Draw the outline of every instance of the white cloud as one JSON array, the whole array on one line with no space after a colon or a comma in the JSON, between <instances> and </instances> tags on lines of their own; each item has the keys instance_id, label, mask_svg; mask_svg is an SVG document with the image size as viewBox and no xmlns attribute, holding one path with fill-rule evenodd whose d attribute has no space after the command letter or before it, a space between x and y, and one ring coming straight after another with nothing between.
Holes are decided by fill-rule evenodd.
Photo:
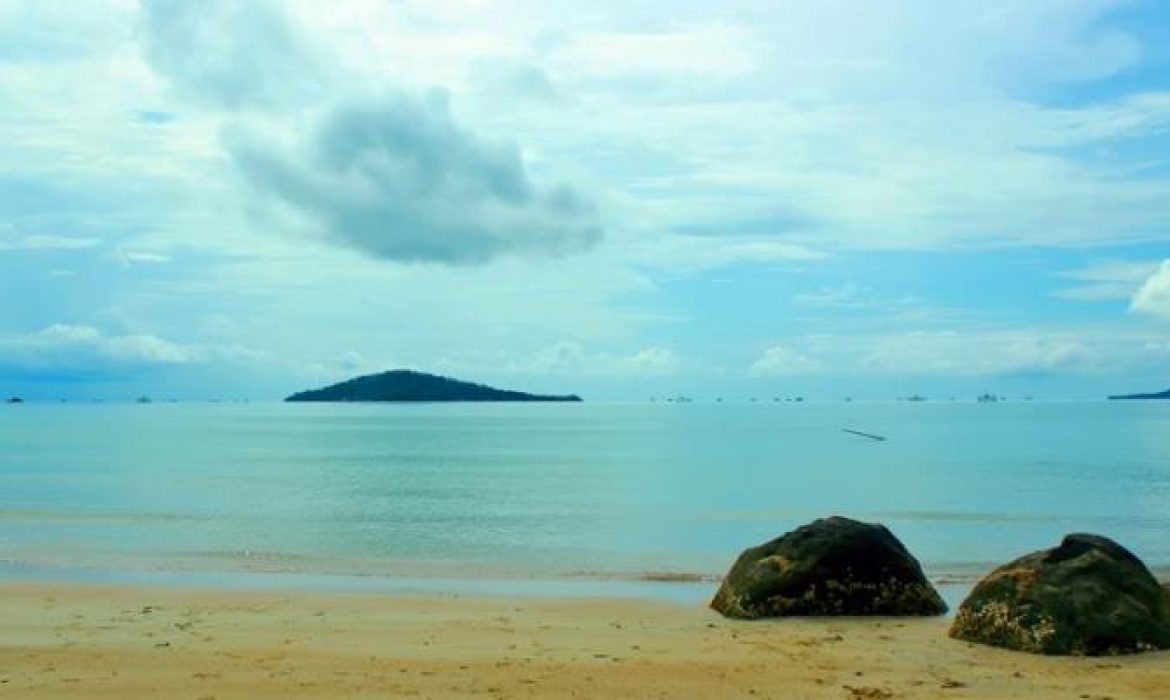
<instances>
[{"instance_id":1,"label":"white cloud","mask_svg":"<svg viewBox=\"0 0 1170 700\"><path fill-rule=\"evenodd\" d=\"M342 242L389 258L403 253L404 231L418 230L406 257L434 239L441 258L464 243L480 250L570 251L595 240L597 228L529 208L518 223L485 205L451 224L429 208L424 217L404 216L406 199L375 175L369 162L425 159L428 153L392 148L382 132L371 133L349 180L336 171L313 182L291 168L314 152L313 124L340 105L379 104L380 97L441 87L451 94L450 120L475 143L513 143L532 187L548 192L561 180L590 183L575 189L581 199L623 206L603 212L610 237L655 241L626 250L653 248L664 265L692 271L730 262L865 248L947 249L970 246L1148 240L1170 224L1165 208L1170 183L1141 169L1148 159L1083 154L1158 133L1170 123L1170 93L1135 90L1113 99L1056 106L1028 100L1033 89L1107 78L1141 61L1141 46L1110 20L1123 0L1077 0L1061 3L902 0L895 9L853 0L815 0L719 8L680 2L667 15L651 4L602 2L566 15L557 3L382 3L357 0L324 4L309 1L184 3L154 0L143 4L137 36L129 32L140 5L123 1L104 13L92 4L69 14L69 34L101 35L100 51L75 54L34 46L55 15L30 2L7 3L11 26L34 28L18 34L43 61L0 74L0 94L12 99L13 120L0 127L3 161L95 186L149 181L169 206L150 209L156 236L256 248L256 235L289 223L229 215L252 208L229 177L220 128L248 113L256 132L289 137L290 148L266 152L288 177L259 179L262 188ZM335 195L351 186L386 206L361 208L361 221L387 219L380 235L359 235L351 203ZM458 177L431 189L439 211L465 209L456 193L485 179ZM558 98L539 108L516 96L516 81L545 96L553 84ZM125 118L155 108L177 117L161 128ZM448 162L450 175L474 171L482 158ZM711 243L696 244L681 232L709 232ZM317 197L298 197L287 190L292 179ZM468 236L469 222L481 222L482 235ZM546 232L503 238L512 229Z\"/></svg>"},{"instance_id":2,"label":"white cloud","mask_svg":"<svg viewBox=\"0 0 1170 700\"><path fill-rule=\"evenodd\" d=\"M118 41L128 39L132 29L126 20L135 8L133 0L72 0L67 4L32 2L17 0L0 0L0 63L7 61L23 64L77 58L116 47Z\"/></svg>"},{"instance_id":3,"label":"white cloud","mask_svg":"<svg viewBox=\"0 0 1170 700\"><path fill-rule=\"evenodd\" d=\"M271 200L277 210L300 213L309 227L324 233L324 239L386 260L456 264L481 263L511 252L556 256L586 250L602 238L602 229L590 196L564 182L538 183L532 178L520 149L509 139L486 139L456 122L444 92L435 90L419 95L386 81L372 89L358 90L356 81L339 65L324 58L297 19L275 3L216 0L193 5L169 0L147 1L146 53L152 64L179 89L233 116L226 121L223 141L227 154L256 194ZM350 91L326 89L336 81L356 86ZM254 128L233 117L243 111Z\"/></svg>"},{"instance_id":4,"label":"white cloud","mask_svg":"<svg viewBox=\"0 0 1170 700\"><path fill-rule=\"evenodd\" d=\"M160 264L170 262L172 259L170 255L153 251L137 250L119 250L116 254L118 261L125 266L130 266L136 264Z\"/></svg>"},{"instance_id":5,"label":"white cloud","mask_svg":"<svg viewBox=\"0 0 1170 700\"><path fill-rule=\"evenodd\" d=\"M727 79L746 74L759 67L758 62L761 58L760 37L752 28L714 25L696 28L679 28L669 31L617 33L587 33L572 38L556 53L556 60L574 68L586 79L596 77L614 78L629 75L684 74L703 80Z\"/></svg>"},{"instance_id":6,"label":"white cloud","mask_svg":"<svg viewBox=\"0 0 1170 700\"><path fill-rule=\"evenodd\" d=\"M793 299L795 305L812 307L849 308L865 308L873 304L870 290L852 283L846 283L835 287L831 286L822 287L816 291L797 294Z\"/></svg>"},{"instance_id":7,"label":"white cloud","mask_svg":"<svg viewBox=\"0 0 1170 700\"><path fill-rule=\"evenodd\" d=\"M278 3L267 0L208 0L195 4L181 0L143 0L144 49L149 61L183 93L217 107L232 109L251 107L288 108L292 100L318 97L324 87L320 66L298 24L282 10Z\"/></svg>"},{"instance_id":8,"label":"white cloud","mask_svg":"<svg viewBox=\"0 0 1170 700\"><path fill-rule=\"evenodd\" d=\"M763 355L750 366L748 372L751 376L764 377L819 374L825 371L825 366L819 360L791 349L782 345L774 345L764 351Z\"/></svg>"},{"instance_id":9,"label":"white cloud","mask_svg":"<svg viewBox=\"0 0 1170 700\"><path fill-rule=\"evenodd\" d=\"M1099 371L1108 369L1119 357L1113 357L1096 343L1090 343L1073 333L1040 332L1018 329L1001 330L943 331L924 331L892 334L867 340L857 339L851 341L866 349L857 366L866 373L930 376L992 376L1014 374Z\"/></svg>"},{"instance_id":10,"label":"white cloud","mask_svg":"<svg viewBox=\"0 0 1170 700\"><path fill-rule=\"evenodd\" d=\"M190 349L151 335L139 334L105 338L98 346L98 351L114 360L130 363L161 364L184 364L201 359L200 354Z\"/></svg>"},{"instance_id":11,"label":"white cloud","mask_svg":"<svg viewBox=\"0 0 1170 700\"><path fill-rule=\"evenodd\" d=\"M714 235L703 236L674 234L661 234L625 235L610 241L610 247L617 249L627 262L651 269L679 273L691 273L741 263L798 265L815 263L828 258L828 254L805 245L773 239L763 236Z\"/></svg>"},{"instance_id":12,"label":"white cloud","mask_svg":"<svg viewBox=\"0 0 1170 700\"><path fill-rule=\"evenodd\" d=\"M100 246L128 264L170 261L163 274L121 275L112 283L69 255L74 288L18 322L44 324L56 318L125 318L124 328L152 328L161 338L198 337L200 317L230 316L234 341L337 372L351 347L377 367L388 357L418 363L446 355L457 363L616 375L703 371L662 344L660 325L685 321L706 332L716 316L747 325L721 301L676 291L675 277L742 263L767 264L777 276L860 259L859 249L935 250L1165 241L1170 225L1164 137L1170 122L1170 92L1142 76L1148 50L1114 18L1124 0L897 0L796 0L780 3L634 3L603 0L566 11L559 2L383 2L379 0L70 4L0 1L0 221L0 248L79 249ZM863 273L855 287L777 284L777 294L829 316L843 308L882 307L827 346L795 339L758 358L759 371L855 371L863 358L872 372L1092 371L1127 352L1086 330L995 329L873 336L873 329L940 327L919 306L872 298ZM1162 314L1162 293L1150 269L1086 272L1058 296L1132 301L1135 314ZM109 340L73 342L97 361L118 364L220 357L211 346ZM549 211L560 181L584 204L578 213ZM727 348L716 338L688 344L688 355L715 356ZM750 360L725 354L714 361L743 370ZM482 265L401 265L404 259ZM441 109L426 100L446 94Z\"/></svg>"},{"instance_id":13,"label":"white cloud","mask_svg":"<svg viewBox=\"0 0 1170 700\"><path fill-rule=\"evenodd\" d=\"M58 323L34 333L13 335L0 337L0 366L30 371L74 372L79 374L129 371L158 366L187 364L207 360L206 354L199 349L174 343L150 334L107 335L97 328L87 325Z\"/></svg>"},{"instance_id":14,"label":"white cloud","mask_svg":"<svg viewBox=\"0 0 1170 700\"><path fill-rule=\"evenodd\" d=\"M1164 260L1156 271L1152 273L1132 298L1130 306L1131 311L1170 320L1170 260Z\"/></svg>"},{"instance_id":15,"label":"white cloud","mask_svg":"<svg viewBox=\"0 0 1170 700\"><path fill-rule=\"evenodd\" d=\"M348 351L342 354L340 365L345 369L349 371L358 371L363 370L369 366L361 354L355 351Z\"/></svg>"},{"instance_id":16,"label":"white cloud","mask_svg":"<svg viewBox=\"0 0 1170 700\"><path fill-rule=\"evenodd\" d=\"M100 239L80 237L48 235L31 235L25 237L18 246L29 250L79 250L93 248L101 244Z\"/></svg>"},{"instance_id":17,"label":"white cloud","mask_svg":"<svg viewBox=\"0 0 1170 700\"><path fill-rule=\"evenodd\" d=\"M1141 287L1159 268L1159 261L1111 260L1103 260L1080 269L1063 272L1059 276L1085 283L1057 290L1052 294L1056 297L1075 300L1092 301L1130 300Z\"/></svg>"},{"instance_id":18,"label":"white cloud","mask_svg":"<svg viewBox=\"0 0 1170 700\"><path fill-rule=\"evenodd\" d=\"M89 249L101 245L101 240L94 238L40 234L27 235L17 227L10 223L0 224L0 250L68 251Z\"/></svg>"},{"instance_id":19,"label":"white cloud","mask_svg":"<svg viewBox=\"0 0 1170 700\"><path fill-rule=\"evenodd\" d=\"M1055 328L1002 327L877 333L819 334L795 337L768 349L749 369L749 375L758 377L809 375L856 378L905 377L948 379L1018 376L1105 376L1111 374L1160 372L1170 367L1170 345L1162 334L1139 329L1119 327Z\"/></svg>"},{"instance_id":20,"label":"white cloud","mask_svg":"<svg viewBox=\"0 0 1170 700\"><path fill-rule=\"evenodd\" d=\"M590 353L577 342L561 341L537 354L531 361L512 365L512 371L540 374L564 374L586 376L614 376L643 377L668 376L677 373L682 365L680 358L671 349L664 347L649 347L627 355L602 352Z\"/></svg>"},{"instance_id":21,"label":"white cloud","mask_svg":"<svg viewBox=\"0 0 1170 700\"><path fill-rule=\"evenodd\" d=\"M680 369L682 365L681 359L671 349L663 347L651 347L639 351L629 356L619 358L618 365L622 374L626 373L638 376L664 376L676 374Z\"/></svg>"},{"instance_id":22,"label":"white cloud","mask_svg":"<svg viewBox=\"0 0 1170 700\"><path fill-rule=\"evenodd\" d=\"M1060 245L1147 238L1170 223L1162 203L1170 194L1170 182L1141 172L1135 158L1084 158L1083 150L1158 133L1170 123L1170 93L1135 91L1110 100L1057 107L1027 100L1031 89L1110 77L1141 60L1137 40L1108 21L1123 0L1083 0L1055 3L904 0L896 9L850 0L736 6L718 11L684 2L668 18L639 4L602 3L568 17L551 3L459 3L459 11L416 3L389 5L355 0L323 6L310 2L244 4L219 1L196 13L168 1L148 4L154 65L181 86L193 87L233 110L254 103L281 117L331 108L360 96L440 85L452 94L452 118L485 141L520 139L523 160L534 183L564 172L596 184L589 196L623 203L623 211L606 211L606 223L653 239L665 231L699 230L710 234L709 265L694 265L686 251L672 256L683 269L701 269L728 260L856 248L945 249L1022 244ZM416 228L429 240L442 237L433 217L402 219L401 207L385 213L393 231ZM355 243L346 233L362 228L330 206L316 210L339 241ZM220 33L214 18L225 13L242 17L209 53L182 47ZM527 88L545 95L555 83L557 102L536 108L511 87L519 66ZM304 162L314 140L303 132L286 162ZM356 233L357 245L395 256L399 248ZM537 216L532 222L556 241L564 224ZM265 133L286 133L290 124L277 118L257 125ZM254 58L242 72L230 57L243 50ZM355 184L393 202L369 177ZM399 152L367 147L365 157L376 160ZM455 225L452 240L480 244L496 235L468 240ZM698 250L691 242L670 236L682 251ZM301 80L280 79L290 71L307 72Z\"/></svg>"}]
</instances>

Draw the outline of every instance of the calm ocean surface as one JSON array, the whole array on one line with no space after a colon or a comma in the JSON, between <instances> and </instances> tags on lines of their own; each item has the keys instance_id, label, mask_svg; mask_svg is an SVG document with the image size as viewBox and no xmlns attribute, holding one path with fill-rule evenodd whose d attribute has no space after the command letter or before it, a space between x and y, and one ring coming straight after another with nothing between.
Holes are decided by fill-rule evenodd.
<instances>
[{"instance_id":1,"label":"calm ocean surface","mask_svg":"<svg viewBox=\"0 0 1170 700\"><path fill-rule=\"evenodd\" d=\"M957 404L928 402L828 404L521 404L345 405L281 404L24 405L0 407L0 576L220 576L238 582L284 580L370 580L553 581L582 590L674 574L713 575L724 572L739 551L817 517L836 513L886 523L936 579L967 581L999 562L1058 541L1068 531L1090 531L1114 537L1158 569L1170 566L1170 402ZM843 426L889 437L877 442L843 433Z\"/></svg>"}]
</instances>

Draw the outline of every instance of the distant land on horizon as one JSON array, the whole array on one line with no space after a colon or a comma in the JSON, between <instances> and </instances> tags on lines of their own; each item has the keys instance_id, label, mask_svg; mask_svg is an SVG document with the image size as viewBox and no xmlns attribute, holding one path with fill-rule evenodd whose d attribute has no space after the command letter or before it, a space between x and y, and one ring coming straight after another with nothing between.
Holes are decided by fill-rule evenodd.
<instances>
[{"instance_id":1,"label":"distant land on horizon","mask_svg":"<svg viewBox=\"0 0 1170 700\"><path fill-rule=\"evenodd\" d=\"M358 377L323 388L298 392L286 398L285 402L582 402L578 395L541 395L509 390L503 390L483 385L411 370L395 370Z\"/></svg>"},{"instance_id":2,"label":"distant land on horizon","mask_svg":"<svg viewBox=\"0 0 1170 700\"><path fill-rule=\"evenodd\" d=\"M1107 399L1114 400L1154 400L1161 399L1170 400L1170 388L1164 391L1156 393L1145 393L1121 395L1110 395Z\"/></svg>"}]
</instances>

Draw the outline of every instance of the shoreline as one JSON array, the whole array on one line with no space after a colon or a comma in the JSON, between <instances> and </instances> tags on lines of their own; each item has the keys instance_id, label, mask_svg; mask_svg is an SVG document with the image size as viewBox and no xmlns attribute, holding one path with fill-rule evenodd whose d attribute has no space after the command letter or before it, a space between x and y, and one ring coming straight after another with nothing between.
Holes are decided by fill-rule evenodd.
<instances>
[{"instance_id":1,"label":"shoreline","mask_svg":"<svg viewBox=\"0 0 1170 700\"><path fill-rule=\"evenodd\" d=\"M722 580L725 569L718 571L693 568L664 566L644 569L617 568L610 570L571 568L562 570L553 567L443 561L387 560L325 560L309 561L290 555L245 554L233 559L218 560L188 555L177 555L169 559L118 559L63 562L53 558L32 558L20 556L0 558L0 581L21 577L45 577L57 580L129 577L158 575L163 576L224 577L271 576L372 579L419 581L433 580L452 581L468 580L535 581L606 584L610 583L717 584ZM1006 563L1006 559L1000 562L922 563L927 579L937 586L972 586L993 570ZM1145 563L1155 578L1170 583L1170 565ZM731 565L735 557L728 555L726 564Z\"/></svg>"},{"instance_id":2,"label":"shoreline","mask_svg":"<svg viewBox=\"0 0 1170 700\"><path fill-rule=\"evenodd\" d=\"M0 581L0 687L21 698L160 697L225 698L438 697L676 697L841 698L1166 697L1170 690L1170 652L1103 658L1038 657L949 640L946 618L837 618L730 621L698 604L653 600L384 594L368 591L335 592Z\"/></svg>"},{"instance_id":3,"label":"shoreline","mask_svg":"<svg viewBox=\"0 0 1170 700\"><path fill-rule=\"evenodd\" d=\"M445 576L366 574L249 570L173 569L126 569L33 565L10 561L0 563L0 586L12 583L95 586L139 586L216 591L286 591L306 593L445 596L452 595L497 598L518 596L523 598L580 600L601 599L660 602L688 605L705 605L714 595L723 577L719 575L672 572L616 573L573 573L561 576L517 575L504 577L492 575ZM928 577L947 603L950 617L977 580L965 577Z\"/></svg>"},{"instance_id":4,"label":"shoreline","mask_svg":"<svg viewBox=\"0 0 1170 700\"><path fill-rule=\"evenodd\" d=\"M391 574L380 572L361 573L256 569L226 570L203 568L121 568L28 563L18 560L0 560L0 587L16 583L72 586L153 587L212 591L269 592L278 591L311 594L367 594L397 596L466 596L486 598L519 598L581 600L602 599L659 602L687 605L705 605L714 595L722 580L722 575L671 571L621 572L572 572L553 576L544 572L520 573L480 572L463 575ZM981 578L996 567L991 565L949 573L927 572L927 577L949 607L944 617L950 618ZM1150 567L1155 578L1170 589L1170 571L1165 567Z\"/></svg>"}]
</instances>

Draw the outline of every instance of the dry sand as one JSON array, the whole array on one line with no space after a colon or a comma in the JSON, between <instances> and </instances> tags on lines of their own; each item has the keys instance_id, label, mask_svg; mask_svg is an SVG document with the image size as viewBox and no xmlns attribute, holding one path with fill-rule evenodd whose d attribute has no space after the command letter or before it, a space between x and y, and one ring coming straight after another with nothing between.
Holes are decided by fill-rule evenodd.
<instances>
[{"instance_id":1,"label":"dry sand","mask_svg":"<svg viewBox=\"0 0 1170 700\"><path fill-rule=\"evenodd\" d=\"M1122 658L1044 658L969 645L946 638L947 620L839 619L732 622L700 607L633 601L384 596L371 594L279 593L11 583L0 585L0 698L180 698L201 699L453 697L652 698L1170 698L1170 653L1158 653Z\"/></svg>"}]
</instances>

